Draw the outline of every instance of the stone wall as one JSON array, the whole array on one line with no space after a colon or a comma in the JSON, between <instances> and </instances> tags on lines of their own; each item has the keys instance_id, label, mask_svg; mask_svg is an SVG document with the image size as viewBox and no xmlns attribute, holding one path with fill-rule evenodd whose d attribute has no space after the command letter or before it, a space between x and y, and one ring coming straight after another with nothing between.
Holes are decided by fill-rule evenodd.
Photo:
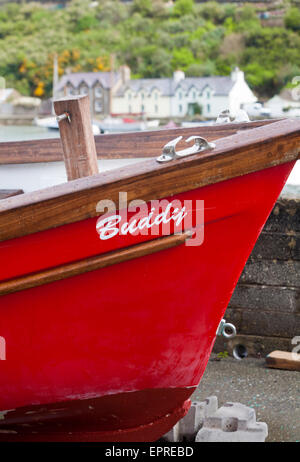
<instances>
[{"instance_id":1,"label":"stone wall","mask_svg":"<svg viewBox=\"0 0 300 462\"><path fill-rule=\"evenodd\" d=\"M218 337L213 352L228 351L231 355L234 351L240 354L247 354L253 356L264 356L276 349L291 351L293 347L291 340L296 336L300 336L300 199L291 199L279 198L256 244L237 285L225 314L226 321L234 324L237 329L237 335L234 339L226 341L223 337Z\"/></svg>"}]
</instances>

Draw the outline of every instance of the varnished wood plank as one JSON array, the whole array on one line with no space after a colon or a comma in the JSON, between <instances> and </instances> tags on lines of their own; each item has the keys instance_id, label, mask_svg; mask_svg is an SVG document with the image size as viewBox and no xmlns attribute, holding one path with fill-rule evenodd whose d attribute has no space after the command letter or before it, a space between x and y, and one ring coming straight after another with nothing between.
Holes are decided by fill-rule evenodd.
<instances>
[{"instance_id":1,"label":"varnished wood plank","mask_svg":"<svg viewBox=\"0 0 300 462\"><path fill-rule=\"evenodd\" d=\"M273 368L300 371L300 354L296 353L276 350L266 356L266 363L268 367Z\"/></svg>"},{"instance_id":2,"label":"varnished wood plank","mask_svg":"<svg viewBox=\"0 0 300 462\"><path fill-rule=\"evenodd\" d=\"M119 159L132 158L155 157L159 154L162 148L168 141L181 135L185 138L195 134L205 137L209 142L219 138L229 136L243 130L248 130L256 127L274 123L274 120L267 120L248 123L231 124L188 128L164 129L133 133L107 134L95 136L96 148L98 159ZM0 143L0 164L32 163L39 162L54 162L63 160L63 152L60 138L56 139L32 140L29 141L5 142Z\"/></svg>"},{"instance_id":3,"label":"varnished wood plank","mask_svg":"<svg viewBox=\"0 0 300 462\"><path fill-rule=\"evenodd\" d=\"M89 98L86 94L85 96L80 96L64 98L54 101L54 108L57 116L67 115L67 118L59 121L59 127L63 150L63 154L68 181L96 174L99 172L98 167L96 150L92 127Z\"/></svg>"},{"instance_id":4,"label":"varnished wood plank","mask_svg":"<svg viewBox=\"0 0 300 462\"><path fill-rule=\"evenodd\" d=\"M123 249L110 252L109 253L91 257L35 273L5 281L0 283L0 296L46 284L52 282L64 279L95 270L130 260L174 247L183 244L192 235L192 231L187 231L181 234L175 234L155 239Z\"/></svg>"},{"instance_id":5,"label":"varnished wood plank","mask_svg":"<svg viewBox=\"0 0 300 462\"><path fill-rule=\"evenodd\" d=\"M3 199L14 196L19 194L23 194L25 192L21 189L17 189L19 190L13 189L0 189L0 200Z\"/></svg>"},{"instance_id":6,"label":"varnished wood plank","mask_svg":"<svg viewBox=\"0 0 300 462\"><path fill-rule=\"evenodd\" d=\"M136 164L89 177L76 180L57 186L3 200L0 204L0 241L16 237L96 216L96 207L99 200L108 199L118 203L119 191L127 191L128 202L134 199L142 199L146 201L157 199L222 181L284 163L297 159L300 149L300 121L283 120L270 125L256 128L235 134L215 141L216 146L214 150L171 161L161 165L153 159Z\"/></svg>"}]
</instances>

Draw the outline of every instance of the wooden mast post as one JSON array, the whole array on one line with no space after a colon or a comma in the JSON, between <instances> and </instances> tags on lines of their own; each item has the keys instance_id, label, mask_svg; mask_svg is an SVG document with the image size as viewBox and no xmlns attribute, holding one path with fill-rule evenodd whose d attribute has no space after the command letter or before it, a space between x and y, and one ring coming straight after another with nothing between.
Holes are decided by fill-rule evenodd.
<instances>
[{"instance_id":1,"label":"wooden mast post","mask_svg":"<svg viewBox=\"0 0 300 462\"><path fill-rule=\"evenodd\" d=\"M70 96L54 101L54 107L58 120L61 139L63 150L63 155L67 173L68 181L96 174L99 172L98 167L95 143L90 112L90 107L89 98L86 94L85 96Z\"/></svg>"}]
</instances>

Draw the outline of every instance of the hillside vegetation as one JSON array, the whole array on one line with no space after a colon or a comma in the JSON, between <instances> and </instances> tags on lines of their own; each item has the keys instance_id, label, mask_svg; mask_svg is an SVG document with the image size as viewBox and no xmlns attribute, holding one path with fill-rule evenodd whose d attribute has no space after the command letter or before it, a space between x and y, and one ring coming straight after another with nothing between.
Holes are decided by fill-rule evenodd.
<instances>
[{"instance_id":1,"label":"hillside vegetation","mask_svg":"<svg viewBox=\"0 0 300 462\"><path fill-rule=\"evenodd\" d=\"M5 3L0 6L0 75L6 79L7 85L15 88L24 94L45 97L51 95L54 53L58 54L59 72L60 76L67 70L75 72L109 70L112 64L116 68L122 63L131 67L133 77L160 77L172 75L173 70L180 68L189 76L226 75L236 64L245 71L247 81L260 97L268 97L277 92L296 75L300 75L300 3L283 2L278 8L283 9L282 24L275 27L260 19L258 6L247 4L240 6L234 3L219 3L213 2L197 3L192 0L177 0L174 6L163 0L136 0L130 3L124 3L118 0L103 0L95 3L90 0L73 0L61 9L50 9L39 3ZM265 9L270 8L270 4L265 2Z\"/></svg>"}]
</instances>

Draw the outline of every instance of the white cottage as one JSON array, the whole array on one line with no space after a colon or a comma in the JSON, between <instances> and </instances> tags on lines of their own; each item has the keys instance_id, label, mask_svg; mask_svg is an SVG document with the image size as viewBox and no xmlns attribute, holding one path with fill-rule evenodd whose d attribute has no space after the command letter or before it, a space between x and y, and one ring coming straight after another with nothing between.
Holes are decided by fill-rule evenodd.
<instances>
[{"instance_id":1,"label":"white cottage","mask_svg":"<svg viewBox=\"0 0 300 462\"><path fill-rule=\"evenodd\" d=\"M225 109L229 109L233 115L245 104L254 103L257 99L249 87L244 78L244 73L237 68L228 76L196 77L185 77L185 73L179 70L175 71L172 78L161 78L129 80L116 91L113 96L112 107L112 112L117 115L133 114L131 115L144 114L150 118L182 118L188 115L192 115L200 111L203 116L207 118L216 118L221 111Z\"/></svg>"}]
</instances>

